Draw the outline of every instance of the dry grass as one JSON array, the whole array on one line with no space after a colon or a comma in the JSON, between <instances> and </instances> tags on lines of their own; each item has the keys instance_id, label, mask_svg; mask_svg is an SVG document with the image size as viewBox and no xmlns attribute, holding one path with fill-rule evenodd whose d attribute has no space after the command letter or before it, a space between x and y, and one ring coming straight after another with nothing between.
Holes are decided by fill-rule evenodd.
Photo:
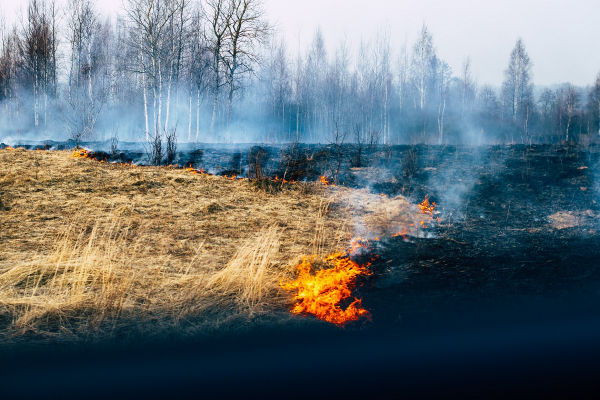
<instances>
[{"instance_id":1,"label":"dry grass","mask_svg":"<svg viewBox=\"0 0 600 400\"><path fill-rule=\"evenodd\" d=\"M4 209L0 211L0 332L5 340L29 337L65 341L216 330L225 324L247 321L289 307L290 295L278 289L281 278L291 277L298 259L305 254L328 254L346 246L358 225L381 229L386 218L396 215L401 201L403 213L416 214L402 198L386 205L395 207L395 212L385 217L371 210L388 210L385 206L390 200L366 192L310 185L281 186L276 192L261 191L247 181L231 181L216 177L194 175L178 169L111 165L85 159L73 159L68 152L0 150L0 195ZM390 227L399 222L387 220Z\"/></svg>"}]
</instances>

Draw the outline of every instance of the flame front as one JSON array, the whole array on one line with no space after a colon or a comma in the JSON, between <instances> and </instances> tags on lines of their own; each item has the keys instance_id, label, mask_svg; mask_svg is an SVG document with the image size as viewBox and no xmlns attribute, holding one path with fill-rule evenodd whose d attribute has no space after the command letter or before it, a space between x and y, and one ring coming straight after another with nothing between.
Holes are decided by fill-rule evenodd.
<instances>
[{"instance_id":1,"label":"flame front","mask_svg":"<svg viewBox=\"0 0 600 400\"><path fill-rule=\"evenodd\" d=\"M320 182L325 185L327 186L331 184L330 183L326 176L321 176L320 178Z\"/></svg>"},{"instance_id":2,"label":"flame front","mask_svg":"<svg viewBox=\"0 0 600 400\"><path fill-rule=\"evenodd\" d=\"M427 195L426 197L418 206L421 211L421 213L426 214L427 214L433 217L434 211L436 207L437 206L435 202L430 204L429 199Z\"/></svg>"},{"instance_id":3,"label":"flame front","mask_svg":"<svg viewBox=\"0 0 600 400\"><path fill-rule=\"evenodd\" d=\"M71 157L76 158L91 158L91 153L84 149L81 149L74 152Z\"/></svg>"},{"instance_id":4,"label":"flame front","mask_svg":"<svg viewBox=\"0 0 600 400\"><path fill-rule=\"evenodd\" d=\"M287 291L298 290L295 297L296 303L291 312L295 314L311 314L322 320L341 326L353 321L357 321L362 317L371 320L371 313L362 307L362 300L356 299L344 310L340 307L341 302L351 297L351 293L356 285L357 276L367 276L372 274L367 268L370 264L360 265L350 259L346 252L332 254L326 258L327 262L333 264L333 268L320 270L312 274L314 261L314 257L310 258L304 258L303 262L297 266L298 276L296 280L279 285Z\"/></svg>"}]
</instances>

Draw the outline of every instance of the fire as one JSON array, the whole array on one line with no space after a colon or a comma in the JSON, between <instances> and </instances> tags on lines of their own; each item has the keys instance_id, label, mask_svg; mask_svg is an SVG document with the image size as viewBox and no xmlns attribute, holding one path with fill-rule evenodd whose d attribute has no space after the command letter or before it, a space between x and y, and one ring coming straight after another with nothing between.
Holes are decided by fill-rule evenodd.
<instances>
[{"instance_id":1,"label":"fire","mask_svg":"<svg viewBox=\"0 0 600 400\"><path fill-rule=\"evenodd\" d=\"M190 166L190 167L184 169L187 171L193 173L191 174L208 175L205 171L204 168L202 168L199 170L194 168Z\"/></svg>"},{"instance_id":2,"label":"fire","mask_svg":"<svg viewBox=\"0 0 600 400\"><path fill-rule=\"evenodd\" d=\"M436 205L437 207L436 203L430 203L429 200L429 196L426 196L424 200L418 206L421 211L421 213L426 214L427 214L433 217L434 212Z\"/></svg>"},{"instance_id":3,"label":"fire","mask_svg":"<svg viewBox=\"0 0 600 400\"><path fill-rule=\"evenodd\" d=\"M372 248L372 247L369 241L361 238L357 238L352 241L351 244L349 251L350 256L362 256L366 254L371 252Z\"/></svg>"},{"instance_id":4,"label":"fire","mask_svg":"<svg viewBox=\"0 0 600 400\"><path fill-rule=\"evenodd\" d=\"M410 233L410 232L406 227L403 227L401 231L399 231L391 237L395 237L402 236L405 241Z\"/></svg>"},{"instance_id":5,"label":"fire","mask_svg":"<svg viewBox=\"0 0 600 400\"><path fill-rule=\"evenodd\" d=\"M355 299L344 311L340 306L341 302L351 297L351 293L356 285L357 276L367 276L373 274L368 270L369 264L360 265L350 259L348 253L342 252L325 257L327 262L333 264L333 268L320 270L313 273L314 257L304 259L302 263L297 266L298 277L293 281L279 285L287 291L298 290L295 297L296 303L291 312L295 314L311 314L322 320L341 326L364 317L368 320L372 320L370 312L362 307L362 299Z\"/></svg>"},{"instance_id":6,"label":"fire","mask_svg":"<svg viewBox=\"0 0 600 400\"><path fill-rule=\"evenodd\" d=\"M326 176L321 176L320 178L320 182L325 185L328 186L330 185L330 183Z\"/></svg>"},{"instance_id":7,"label":"fire","mask_svg":"<svg viewBox=\"0 0 600 400\"><path fill-rule=\"evenodd\" d=\"M75 151L71 156L71 157L76 158L91 158L92 153L91 153L84 149L82 149Z\"/></svg>"}]
</instances>

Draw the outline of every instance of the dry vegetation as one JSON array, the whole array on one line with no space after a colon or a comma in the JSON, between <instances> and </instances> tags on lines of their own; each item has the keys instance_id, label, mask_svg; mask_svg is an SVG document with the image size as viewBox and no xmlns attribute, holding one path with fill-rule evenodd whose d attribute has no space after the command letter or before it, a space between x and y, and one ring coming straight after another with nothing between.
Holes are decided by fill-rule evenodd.
<instances>
[{"instance_id":1,"label":"dry vegetation","mask_svg":"<svg viewBox=\"0 0 600 400\"><path fill-rule=\"evenodd\" d=\"M19 149L0 151L0 322L0 334L5 342L30 338L58 341L86 341L100 339L206 332L216 329L245 326L245 322L261 316L276 316L281 321L287 321L291 295L278 289L279 280L293 276L294 268L301 256L309 254L324 255L347 246L349 237L368 229L390 232L400 223L414 222L421 217L403 198L391 199L345 188L328 188L318 184L281 185L277 190L264 191L250 181L235 181L164 167L136 167L100 163L92 160L71 158L69 152L27 151Z\"/></svg>"}]
</instances>

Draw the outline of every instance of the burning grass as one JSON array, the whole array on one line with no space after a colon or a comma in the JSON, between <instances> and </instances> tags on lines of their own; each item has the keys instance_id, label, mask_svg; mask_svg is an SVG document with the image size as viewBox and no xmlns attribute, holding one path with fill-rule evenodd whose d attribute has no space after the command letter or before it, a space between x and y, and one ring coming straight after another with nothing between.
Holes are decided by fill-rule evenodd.
<instances>
[{"instance_id":1,"label":"burning grass","mask_svg":"<svg viewBox=\"0 0 600 400\"><path fill-rule=\"evenodd\" d=\"M284 289L290 291L296 291L295 299L296 303L291 312L295 314L311 314L318 318L340 326L364 318L371 320L371 313L362 307L362 300L356 299L343 309L340 304L350 298L358 276L367 276L373 274L369 270L370 263L360 265L351 259L348 253L342 252L327 256L325 261L333 267L313 272L314 258L305 258L297 267L297 278L293 281L279 284Z\"/></svg>"},{"instance_id":2,"label":"burning grass","mask_svg":"<svg viewBox=\"0 0 600 400\"><path fill-rule=\"evenodd\" d=\"M29 337L68 342L127 337L150 337L168 332L193 333L238 326L261 317L276 315L284 323L293 299L278 283L293 280L296 266L305 254L314 254L321 259L348 246L348 239L366 228L379 233L394 232L402 225L413 223L422 217L416 208L402 198L391 199L341 187L326 187L321 184L290 184L272 181L267 191L252 182L226 179L186 170L163 167L140 167L102 163L68 152L28 151L18 149L0 152L0 194L3 204L0 214L0 332L5 342ZM325 261L333 264L332 274L351 259L340 256ZM358 316L368 316L355 301L352 311ZM351 271L362 271L363 266L352 266ZM341 300L348 298L348 291L343 291Z\"/></svg>"}]
</instances>

